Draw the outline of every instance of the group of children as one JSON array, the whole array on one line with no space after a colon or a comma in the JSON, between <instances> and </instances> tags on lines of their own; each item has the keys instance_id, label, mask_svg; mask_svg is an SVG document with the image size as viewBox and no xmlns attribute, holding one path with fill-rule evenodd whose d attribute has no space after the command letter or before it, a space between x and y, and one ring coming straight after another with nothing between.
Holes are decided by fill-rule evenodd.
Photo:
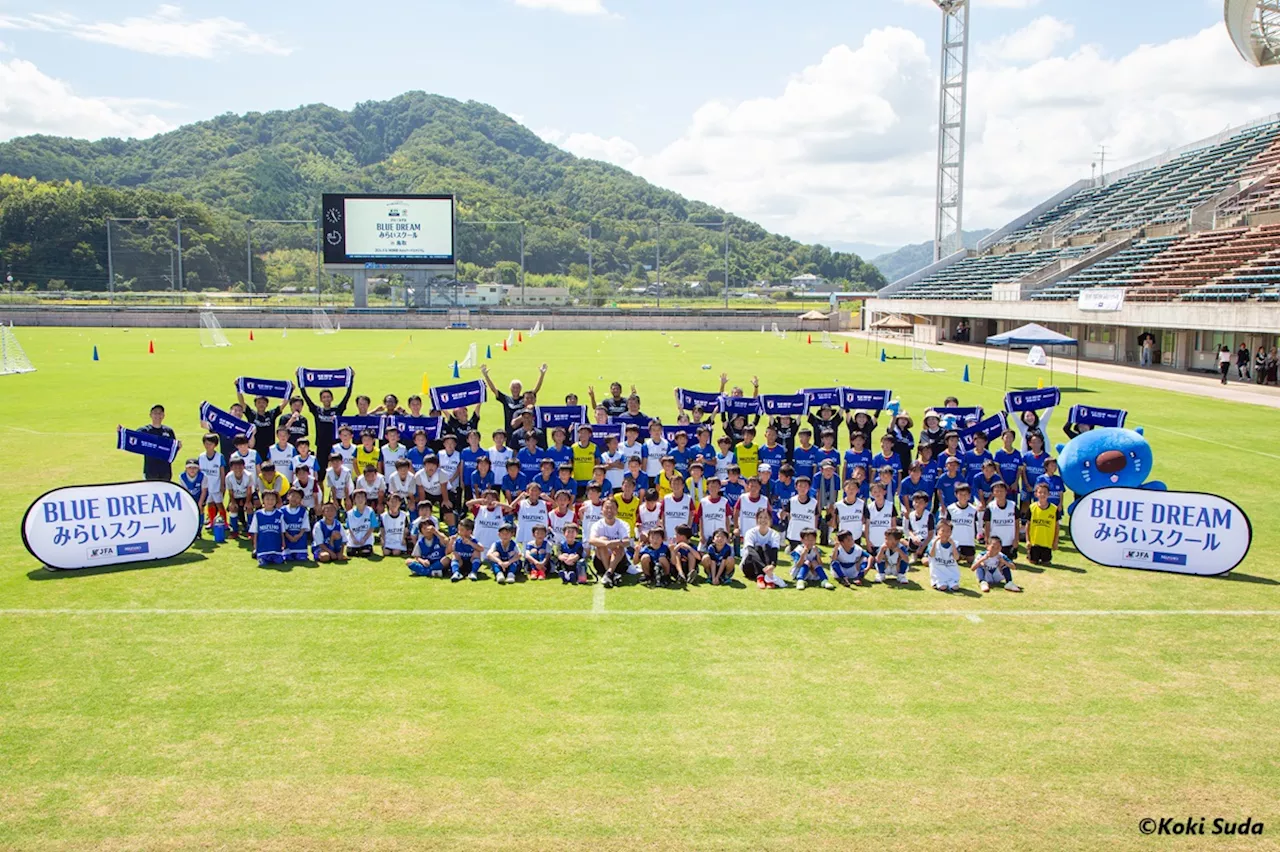
<instances>
[{"instance_id":1,"label":"group of children","mask_svg":"<svg viewBox=\"0 0 1280 852\"><path fill-rule=\"evenodd\" d=\"M254 400L254 436L205 434L202 454L188 461L180 481L197 500L215 537L248 535L260 566L310 559L327 564L373 554L403 559L411 575L477 580L485 571L500 583L558 578L564 582L618 585L631 573L647 584L732 583L738 570L762 589L789 585L778 573L780 554L789 555L795 588L893 581L906 585L911 563L927 564L932 588L954 592L964 567L974 569L983 592L996 585L1018 592L1012 573L1020 543L1025 541L1031 563L1048 565L1057 546L1064 487L1045 445L1047 417L1012 415L995 454L981 432L961 447L961 424L934 410L926 410L918 440L909 414L894 410L875 456L868 449L879 423L879 411L841 412L822 405L805 417L770 417L757 444L761 416L710 415L698 408L676 411L674 435L640 411L638 394L623 398L618 382L596 410L597 423L622 423L622 434L597 435L589 423L542 432L533 425L536 391L524 393L514 381L511 395L499 393L508 422L482 447L478 407L447 412L437 438L417 429L406 444L396 427L355 430L341 421L329 391L272 409L264 396ZM407 410L390 394L376 410L366 397L357 397L358 416L399 413L421 416L422 400L412 396ZM319 453L314 453L303 405L312 407ZM847 450L838 449L842 430L848 433ZM951 397L942 412L959 405Z\"/></svg>"}]
</instances>

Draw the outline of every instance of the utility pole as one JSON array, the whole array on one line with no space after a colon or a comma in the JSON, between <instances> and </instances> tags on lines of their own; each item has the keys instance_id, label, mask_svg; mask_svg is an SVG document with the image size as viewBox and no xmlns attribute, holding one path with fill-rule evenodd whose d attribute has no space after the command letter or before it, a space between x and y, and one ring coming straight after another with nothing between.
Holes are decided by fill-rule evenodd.
<instances>
[{"instance_id":1,"label":"utility pole","mask_svg":"<svg viewBox=\"0 0 1280 852\"><path fill-rule=\"evenodd\" d=\"M183 291L184 281L182 250L182 242L181 219L179 216L176 220L177 252L177 272L178 282L179 304L183 303L181 295Z\"/></svg>"},{"instance_id":2,"label":"utility pole","mask_svg":"<svg viewBox=\"0 0 1280 852\"><path fill-rule=\"evenodd\" d=\"M114 305L114 278L113 255L111 231L111 220L109 216L106 220L107 238L107 246L108 276L109 304Z\"/></svg>"},{"instance_id":3,"label":"utility pole","mask_svg":"<svg viewBox=\"0 0 1280 852\"><path fill-rule=\"evenodd\" d=\"M1103 144L1099 144L1099 149L1097 153L1099 165L1099 176L1101 185L1105 185L1105 179L1106 173L1105 166L1107 150L1107 145Z\"/></svg>"}]
</instances>

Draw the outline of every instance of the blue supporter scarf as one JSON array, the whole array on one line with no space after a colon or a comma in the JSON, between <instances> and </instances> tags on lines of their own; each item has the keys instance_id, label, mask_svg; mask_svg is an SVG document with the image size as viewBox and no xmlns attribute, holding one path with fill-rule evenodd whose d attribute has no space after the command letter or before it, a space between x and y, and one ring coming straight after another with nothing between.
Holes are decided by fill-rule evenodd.
<instances>
[{"instance_id":1,"label":"blue supporter scarf","mask_svg":"<svg viewBox=\"0 0 1280 852\"><path fill-rule=\"evenodd\" d=\"M570 432L574 437L576 444L578 428L582 425L589 425L592 430L592 442L603 450L609 437L617 437L621 443L623 434L624 424L620 423L602 424L589 423L591 424L574 424Z\"/></svg>"},{"instance_id":2,"label":"blue supporter scarf","mask_svg":"<svg viewBox=\"0 0 1280 852\"><path fill-rule=\"evenodd\" d=\"M760 399L753 397L742 397L722 396L720 401L721 411L731 419L738 416L757 416L761 414Z\"/></svg>"},{"instance_id":3,"label":"blue supporter scarf","mask_svg":"<svg viewBox=\"0 0 1280 852\"><path fill-rule=\"evenodd\" d=\"M967 451L973 449L973 436L977 434L982 433L986 435L989 443L996 442L1007 426L1002 413L997 413L960 432L960 444Z\"/></svg>"},{"instance_id":4,"label":"blue supporter scarf","mask_svg":"<svg viewBox=\"0 0 1280 852\"><path fill-rule=\"evenodd\" d=\"M352 430L356 442L357 444L364 430L371 430L381 438L383 431L383 417L379 415L368 415L364 416L354 415L339 416L335 429L339 430L345 425Z\"/></svg>"},{"instance_id":5,"label":"blue supporter scarf","mask_svg":"<svg viewBox=\"0 0 1280 852\"><path fill-rule=\"evenodd\" d=\"M1104 408L1085 405L1075 405L1070 410L1068 416L1068 422L1075 425L1087 425L1095 427L1106 427L1123 428L1127 416L1127 410Z\"/></svg>"},{"instance_id":6,"label":"blue supporter scarf","mask_svg":"<svg viewBox=\"0 0 1280 852\"><path fill-rule=\"evenodd\" d=\"M288 380L276 380L247 377L239 377L236 381L237 390L242 394L287 400L293 395L294 383Z\"/></svg>"},{"instance_id":7,"label":"blue supporter scarf","mask_svg":"<svg viewBox=\"0 0 1280 852\"><path fill-rule=\"evenodd\" d=\"M678 387L680 411L691 411L696 408L700 408L707 413L718 413L721 409L722 394L693 391Z\"/></svg>"},{"instance_id":8,"label":"blue supporter scarf","mask_svg":"<svg viewBox=\"0 0 1280 852\"><path fill-rule=\"evenodd\" d=\"M141 455L150 458L160 459L172 464L178 455L179 449L177 441L163 436L148 434L118 426L117 433L117 448L124 451Z\"/></svg>"},{"instance_id":9,"label":"blue supporter scarf","mask_svg":"<svg viewBox=\"0 0 1280 852\"><path fill-rule=\"evenodd\" d=\"M803 416L807 410L807 398L805 393L798 393L789 395L773 394L760 397L761 408L766 415L773 416L791 416L796 417Z\"/></svg>"},{"instance_id":10,"label":"blue supporter scarf","mask_svg":"<svg viewBox=\"0 0 1280 852\"><path fill-rule=\"evenodd\" d=\"M430 393L433 408L441 411L457 408L468 407L484 403L487 399L487 391L485 383L481 379L452 385L432 387Z\"/></svg>"},{"instance_id":11,"label":"blue supporter scarf","mask_svg":"<svg viewBox=\"0 0 1280 852\"><path fill-rule=\"evenodd\" d=\"M223 437L233 438L243 434L251 440L257 428L250 422L237 417L205 401L199 406L199 417L202 422L207 422L211 431Z\"/></svg>"},{"instance_id":12,"label":"blue supporter scarf","mask_svg":"<svg viewBox=\"0 0 1280 852\"><path fill-rule=\"evenodd\" d=\"M353 370L349 367L341 369L318 369L299 367L297 371L297 387L310 389L317 388L324 389L345 388L351 385L353 378Z\"/></svg>"},{"instance_id":13,"label":"blue supporter scarf","mask_svg":"<svg viewBox=\"0 0 1280 852\"><path fill-rule=\"evenodd\" d=\"M403 442L410 444L415 433L420 430L425 432L428 441L434 441L439 440L442 430L442 417L398 415L386 415L382 419L380 438L386 430L393 427L399 430Z\"/></svg>"},{"instance_id":14,"label":"blue supporter scarf","mask_svg":"<svg viewBox=\"0 0 1280 852\"><path fill-rule=\"evenodd\" d=\"M971 407L940 407L933 409L939 417L940 421L945 428L960 431L966 428L965 424L971 419L976 422L982 420L984 412L981 406Z\"/></svg>"},{"instance_id":15,"label":"blue supporter scarf","mask_svg":"<svg viewBox=\"0 0 1280 852\"><path fill-rule=\"evenodd\" d=\"M860 410L879 411L885 409L888 405L892 395L892 390L866 390L847 388L841 388L841 396L840 407L847 411Z\"/></svg>"},{"instance_id":16,"label":"blue supporter scarf","mask_svg":"<svg viewBox=\"0 0 1280 852\"><path fill-rule=\"evenodd\" d=\"M674 450L675 436L682 432L688 436L690 440L690 446L695 442L698 424L681 424L677 425L663 426L663 439L671 443Z\"/></svg>"},{"instance_id":17,"label":"blue supporter scarf","mask_svg":"<svg viewBox=\"0 0 1280 852\"><path fill-rule=\"evenodd\" d=\"M555 428L562 428L567 430L575 424L585 422L588 418L588 411L586 406L535 406L535 423L537 428L548 434Z\"/></svg>"},{"instance_id":18,"label":"blue supporter scarf","mask_svg":"<svg viewBox=\"0 0 1280 852\"><path fill-rule=\"evenodd\" d=\"M842 407L843 388L833 387L832 388L806 389L802 393L806 396L808 408L819 408L825 406L836 408Z\"/></svg>"},{"instance_id":19,"label":"blue supporter scarf","mask_svg":"<svg viewBox=\"0 0 1280 852\"><path fill-rule=\"evenodd\" d=\"M1027 411L1038 411L1058 405L1061 401L1060 392L1056 386L1037 390L1008 392L1005 397L1005 410L1011 413L1019 413Z\"/></svg>"}]
</instances>

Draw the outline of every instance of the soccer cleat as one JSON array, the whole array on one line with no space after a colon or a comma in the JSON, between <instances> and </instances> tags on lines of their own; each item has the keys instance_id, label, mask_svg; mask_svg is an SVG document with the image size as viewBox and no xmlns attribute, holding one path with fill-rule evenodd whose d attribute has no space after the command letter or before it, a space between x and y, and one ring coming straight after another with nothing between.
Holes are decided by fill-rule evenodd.
<instances>
[{"instance_id":1,"label":"soccer cleat","mask_svg":"<svg viewBox=\"0 0 1280 852\"><path fill-rule=\"evenodd\" d=\"M515 584L517 581L515 572L512 571L507 573L506 582L509 584Z\"/></svg>"},{"instance_id":2,"label":"soccer cleat","mask_svg":"<svg viewBox=\"0 0 1280 852\"><path fill-rule=\"evenodd\" d=\"M1021 588L1011 581L1004 583L1005 590L1011 592L1020 592L1023 590Z\"/></svg>"},{"instance_id":3,"label":"soccer cleat","mask_svg":"<svg viewBox=\"0 0 1280 852\"><path fill-rule=\"evenodd\" d=\"M462 580L462 574L458 571L453 571L451 575L451 582L456 583Z\"/></svg>"},{"instance_id":4,"label":"soccer cleat","mask_svg":"<svg viewBox=\"0 0 1280 852\"><path fill-rule=\"evenodd\" d=\"M473 582L478 581L480 576L474 571L468 575L468 579Z\"/></svg>"},{"instance_id":5,"label":"soccer cleat","mask_svg":"<svg viewBox=\"0 0 1280 852\"><path fill-rule=\"evenodd\" d=\"M804 590L806 587L806 581L802 580L797 580L795 586L796 590Z\"/></svg>"},{"instance_id":6,"label":"soccer cleat","mask_svg":"<svg viewBox=\"0 0 1280 852\"><path fill-rule=\"evenodd\" d=\"M601 585L607 589L612 587L612 580L609 574L606 573L601 580Z\"/></svg>"},{"instance_id":7,"label":"soccer cleat","mask_svg":"<svg viewBox=\"0 0 1280 852\"><path fill-rule=\"evenodd\" d=\"M910 582L906 572L903 572L898 575L897 579L898 585L905 585Z\"/></svg>"},{"instance_id":8,"label":"soccer cleat","mask_svg":"<svg viewBox=\"0 0 1280 852\"><path fill-rule=\"evenodd\" d=\"M828 590L834 590L835 586L825 579L821 584L821 588Z\"/></svg>"},{"instance_id":9,"label":"soccer cleat","mask_svg":"<svg viewBox=\"0 0 1280 852\"><path fill-rule=\"evenodd\" d=\"M877 570L875 577L875 582L880 583L885 583L885 576L883 572Z\"/></svg>"},{"instance_id":10,"label":"soccer cleat","mask_svg":"<svg viewBox=\"0 0 1280 852\"><path fill-rule=\"evenodd\" d=\"M990 587L988 582L982 581L980 584L980 592L986 593L990 591Z\"/></svg>"},{"instance_id":11,"label":"soccer cleat","mask_svg":"<svg viewBox=\"0 0 1280 852\"><path fill-rule=\"evenodd\" d=\"M495 570L494 574L494 578L497 583L502 584L506 584L506 576L500 571Z\"/></svg>"},{"instance_id":12,"label":"soccer cleat","mask_svg":"<svg viewBox=\"0 0 1280 852\"><path fill-rule=\"evenodd\" d=\"M757 578L757 584L758 588L762 589L766 589L768 586L763 575L759 575Z\"/></svg>"},{"instance_id":13,"label":"soccer cleat","mask_svg":"<svg viewBox=\"0 0 1280 852\"><path fill-rule=\"evenodd\" d=\"M863 577L856 577L850 582L855 586L863 586Z\"/></svg>"}]
</instances>

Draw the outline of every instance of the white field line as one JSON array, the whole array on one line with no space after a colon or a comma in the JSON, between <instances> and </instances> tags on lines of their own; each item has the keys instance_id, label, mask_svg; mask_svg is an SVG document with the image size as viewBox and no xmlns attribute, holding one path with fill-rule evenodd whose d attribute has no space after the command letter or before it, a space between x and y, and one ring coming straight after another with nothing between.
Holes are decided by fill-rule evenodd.
<instances>
[{"instance_id":1,"label":"white field line","mask_svg":"<svg viewBox=\"0 0 1280 852\"><path fill-rule=\"evenodd\" d=\"M198 616L303 617L442 617L450 616L491 617L564 617L577 616L709 618L722 617L771 618L960 618L980 622L982 618L1077 618L1248 617L1280 617L1280 609L1254 610L1192 609L1174 610L1129 609L1035 610L983 610L981 615L961 610L922 609L850 610L728 610L706 609L689 610L669 609L606 610L593 605L591 609L354 609L316 608L0 608L0 618L64 616Z\"/></svg>"},{"instance_id":2,"label":"white field line","mask_svg":"<svg viewBox=\"0 0 1280 852\"><path fill-rule=\"evenodd\" d=\"M602 614L606 613L606 590L602 584L598 583L594 586L592 602L592 614Z\"/></svg>"},{"instance_id":3,"label":"white field line","mask_svg":"<svg viewBox=\"0 0 1280 852\"><path fill-rule=\"evenodd\" d=\"M1280 460L1280 455L1273 454L1222 442L1216 439L1175 430L1164 427L1147 424L1143 424L1145 429L1153 429L1210 444L1220 447L1245 453L1249 453L1268 458Z\"/></svg>"}]
</instances>

